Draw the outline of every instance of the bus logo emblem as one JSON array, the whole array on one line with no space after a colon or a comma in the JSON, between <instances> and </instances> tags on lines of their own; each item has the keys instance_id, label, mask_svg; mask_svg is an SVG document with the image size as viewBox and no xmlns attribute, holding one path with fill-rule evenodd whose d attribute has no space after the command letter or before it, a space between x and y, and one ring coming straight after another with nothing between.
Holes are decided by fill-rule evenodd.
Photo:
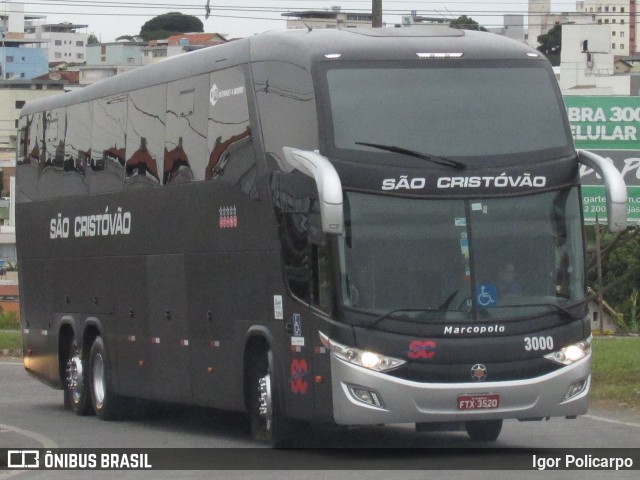
<instances>
[{"instance_id":1,"label":"bus logo emblem","mask_svg":"<svg viewBox=\"0 0 640 480\"><path fill-rule=\"evenodd\" d=\"M475 364L471 369L471 376L472 380L477 381L484 381L487 377L488 376L487 369L483 364Z\"/></svg>"}]
</instances>

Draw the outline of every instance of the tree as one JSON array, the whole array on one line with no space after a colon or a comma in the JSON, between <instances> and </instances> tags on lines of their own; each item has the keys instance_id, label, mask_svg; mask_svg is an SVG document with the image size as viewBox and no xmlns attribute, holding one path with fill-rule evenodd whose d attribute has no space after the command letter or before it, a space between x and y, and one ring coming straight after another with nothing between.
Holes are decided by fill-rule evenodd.
<instances>
[{"instance_id":1,"label":"tree","mask_svg":"<svg viewBox=\"0 0 640 480\"><path fill-rule=\"evenodd\" d=\"M94 45L99 44L101 43L99 39L95 34L96 33L91 33L88 38L87 43L89 45Z\"/></svg>"},{"instance_id":2,"label":"tree","mask_svg":"<svg viewBox=\"0 0 640 480\"><path fill-rule=\"evenodd\" d=\"M468 30L487 31L484 27L480 26L478 22L477 22L468 16L464 15L457 18L458 19L451 20L450 25L453 28Z\"/></svg>"},{"instance_id":3,"label":"tree","mask_svg":"<svg viewBox=\"0 0 640 480\"><path fill-rule=\"evenodd\" d=\"M172 35L190 32L204 32L204 25L197 17L189 15L185 15L179 12L172 12L160 15L155 17L148 21L141 27L140 36L146 41L166 38Z\"/></svg>"},{"instance_id":4,"label":"tree","mask_svg":"<svg viewBox=\"0 0 640 480\"><path fill-rule=\"evenodd\" d=\"M602 259L602 286L598 285L597 278L596 249L594 240L595 226L587 228L588 247L587 252L587 283L596 291L601 291L607 302L618 312L622 314L624 326L630 329L637 329L640 316L640 305L638 301L638 285L640 285L640 227L626 230L617 234L605 233L606 228L600 224L602 243L600 250Z\"/></svg>"},{"instance_id":5,"label":"tree","mask_svg":"<svg viewBox=\"0 0 640 480\"><path fill-rule=\"evenodd\" d=\"M562 39L562 27L560 24L556 24L548 33L538 36L537 40L539 44L538 50L546 56L554 67L560 65L560 59Z\"/></svg>"}]
</instances>

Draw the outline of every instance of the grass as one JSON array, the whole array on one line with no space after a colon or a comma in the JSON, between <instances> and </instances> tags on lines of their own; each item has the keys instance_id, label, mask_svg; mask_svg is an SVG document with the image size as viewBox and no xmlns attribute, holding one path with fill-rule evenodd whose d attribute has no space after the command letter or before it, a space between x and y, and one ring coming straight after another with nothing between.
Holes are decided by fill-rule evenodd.
<instances>
[{"instance_id":1,"label":"grass","mask_svg":"<svg viewBox=\"0 0 640 480\"><path fill-rule=\"evenodd\" d=\"M22 348L22 339L20 330L15 330L7 331L9 330L0 331L0 351L4 349L18 350Z\"/></svg>"},{"instance_id":2,"label":"grass","mask_svg":"<svg viewBox=\"0 0 640 480\"><path fill-rule=\"evenodd\" d=\"M593 348L592 381L591 399L594 405L609 408L628 408L640 414L640 338L635 337L595 337Z\"/></svg>"},{"instance_id":3,"label":"grass","mask_svg":"<svg viewBox=\"0 0 640 480\"><path fill-rule=\"evenodd\" d=\"M11 330L20 328L20 322L17 316L14 312L4 312L0 307L0 330L11 329Z\"/></svg>"}]
</instances>

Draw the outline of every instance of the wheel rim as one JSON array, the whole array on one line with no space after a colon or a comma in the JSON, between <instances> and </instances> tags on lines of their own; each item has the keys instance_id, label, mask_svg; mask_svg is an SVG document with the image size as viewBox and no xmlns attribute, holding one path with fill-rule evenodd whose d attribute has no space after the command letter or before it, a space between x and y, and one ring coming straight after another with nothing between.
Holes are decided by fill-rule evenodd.
<instances>
[{"instance_id":1,"label":"wheel rim","mask_svg":"<svg viewBox=\"0 0 640 480\"><path fill-rule=\"evenodd\" d=\"M259 399L258 412L260 417L264 419L266 430L270 431L272 427L273 413L273 400L271 386L270 374L267 374L259 379Z\"/></svg>"},{"instance_id":2,"label":"wheel rim","mask_svg":"<svg viewBox=\"0 0 640 480\"><path fill-rule=\"evenodd\" d=\"M98 408L103 404L105 397L105 392L106 388L105 383L104 366L104 362L103 358L101 354L97 354L93 359L92 365L93 389L95 403Z\"/></svg>"},{"instance_id":3,"label":"wheel rim","mask_svg":"<svg viewBox=\"0 0 640 480\"><path fill-rule=\"evenodd\" d=\"M83 367L81 357L76 353L67 361L67 374L66 378L69 391L70 391L72 400L74 404L78 404L81 400L84 384Z\"/></svg>"}]
</instances>

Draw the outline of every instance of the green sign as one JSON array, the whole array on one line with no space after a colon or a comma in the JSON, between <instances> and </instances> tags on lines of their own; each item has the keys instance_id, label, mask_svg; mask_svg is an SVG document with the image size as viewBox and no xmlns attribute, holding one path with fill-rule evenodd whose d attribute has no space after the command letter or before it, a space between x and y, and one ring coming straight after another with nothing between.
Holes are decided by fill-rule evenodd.
<instances>
[{"instance_id":1,"label":"green sign","mask_svg":"<svg viewBox=\"0 0 640 480\"><path fill-rule=\"evenodd\" d=\"M592 96L566 96L564 99L576 148L592 150L596 149L611 150L621 149L626 150L640 150L640 97Z\"/></svg>"},{"instance_id":2,"label":"green sign","mask_svg":"<svg viewBox=\"0 0 640 480\"><path fill-rule=\"evenodd\" d=\"M627 220L631 224L637 224L640 219L640 97L600 96L566 96L564 99L575 145L579 149L590 150L599 155L610 160L622 174L626 183L629 200ZM598 218L599 222L607 223L605 190L601 179L593 170L582 165L581 172L584 218L586 223L593 223Z\"/></svg>"},{"instance_id":3,"label":"green sign","mask_svg":"<svg viewBox=\"0 0 640 480\"><path fill-rule=\"evenodd\" d=\"M604 186L598 186L588 185L582 186L583 208L585 223L595 223L596 217L600 223L606 223L606 202ZM636 224L640 219L640 187L634 186L627 187L629 199L627 219L630 224Z\"/></svg>"}]
</instances>

